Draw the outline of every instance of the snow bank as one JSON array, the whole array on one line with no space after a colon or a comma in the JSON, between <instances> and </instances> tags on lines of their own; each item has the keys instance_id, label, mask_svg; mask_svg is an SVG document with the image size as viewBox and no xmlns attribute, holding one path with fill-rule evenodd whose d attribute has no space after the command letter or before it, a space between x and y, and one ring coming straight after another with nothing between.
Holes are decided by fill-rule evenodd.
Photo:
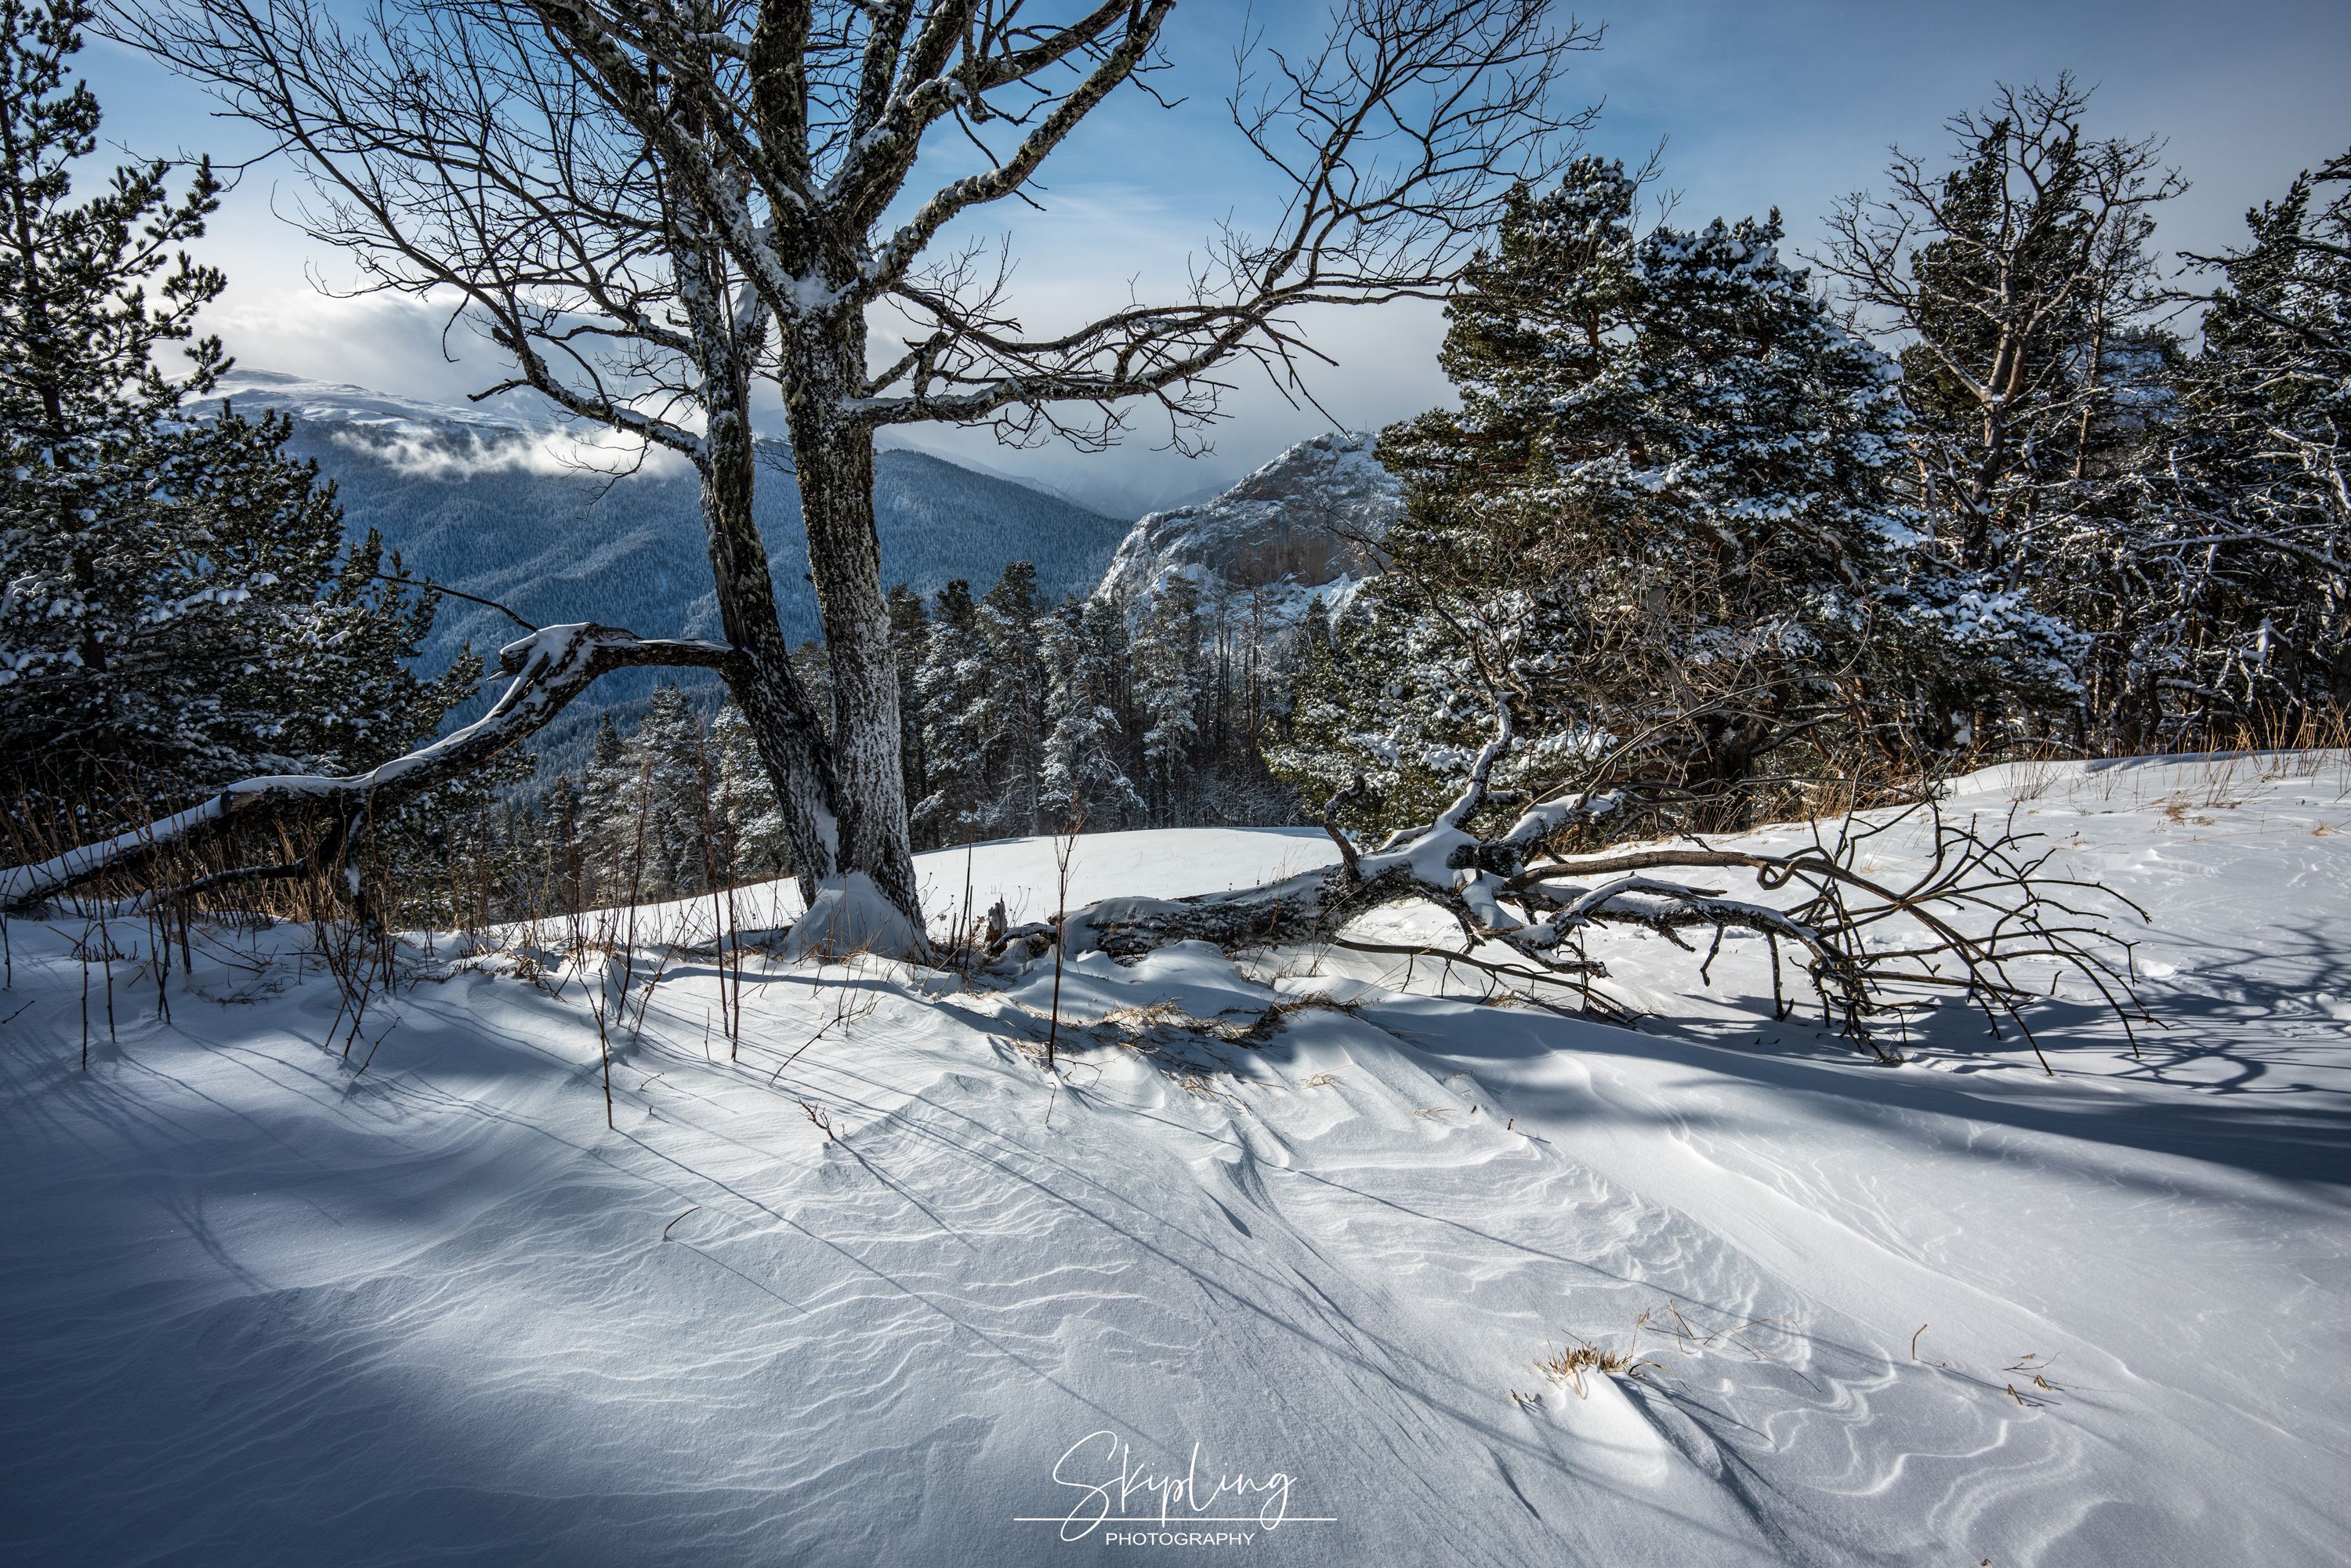
<instances>
[{"instance_id":1,"label":"snow bank","mask_svg":"<svg viewBox=\"0 0 2351 1568\"><path fill-rule=\"evenodd\" d=\"M113 989L91 968L92 1065L80 1072L84 928L14 921L0 1051L0 1552L21 1563L1036 1563L1140 1557L1132 1538L1216 1537L1220 1559L1289 1563L2324 1563L2350 1538L2351 1364L2340 1301L2351 1277L2351 781L2338 758L1979 777L1954 807L2018 814L2152 911L2139 955L2158 1030L2139 1057L2070 993L2043 1009L2053 1081L1959 1017L1937 1020L1893 1069L1734 1005L1755 954L1727 944L1715 999L1639 1033L1466 999L1468 977L1302 952L1245 969L1198 946L1068 967L1055 1025L1050 966L997 994L892 965L750 967L739 1053L724 1038L710 970L674 961L613 1070L618 1129L605 1130L596 1036L580 997L522 955L449 962L370 1017L350 1064L321 1050L339 1001L292 932L208 936L162 1019L134 929L114 928ZM1071 895L1177 896L1322 862L1310 836L1196 831L1085 840ZM962 897L1050 913L1052 858L1041 841L925 858L933 904ZM1535 1362L1583 1342L1656 1364L1558 1385ZM1627 947L1612 956L1628 994L1667 995L1688 970Z\"/></svg>"}]
</instances>

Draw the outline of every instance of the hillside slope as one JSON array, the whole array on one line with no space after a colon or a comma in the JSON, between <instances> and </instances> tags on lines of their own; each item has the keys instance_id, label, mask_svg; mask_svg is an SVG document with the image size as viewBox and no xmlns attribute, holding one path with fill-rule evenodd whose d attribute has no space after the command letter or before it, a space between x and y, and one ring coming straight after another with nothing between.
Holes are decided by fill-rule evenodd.
<instances>
[{"instance_id":1,"label":"hillside slope","mask_svg":"<svg viewBox=\"0 0 2351 1568\"><path fill-rule=\"evenodd\" d=\"M1040 1563L1132 1558L1131 1535L1226 1536L1225 1560L1319 1564L2323 1564L2351 1537L2351 1335L2340 1310L2351 1263L2351 766L2338 757L2000 770L1965 782L1956 810L2021 814L2075 872L2104 876L2149 909L2138 958L2157 1030L2139 1053L2070 992L2037 1014L2055 1077L1960 1014L1938 1018L1892 1069L1739 1005L1762 980L1750 944L1725 947L1710 995L1634 1032L1448 994L1443 971L1353 955L1164 953L1131 969L1090 956L1063 977L1059 1080L1039 1060L1053 1001L1050 965L1001 993L907 969L753 967L739 1060L718 1030L707 962L673 960L612 1075L618 1129L610 1132L580 983L440 949L344 1061L321 1048L339 1004L293 931L211 934L161 1019L135 929L114 925L113 989L90 967L91 1065L80 1071L84 923L14 921L0 1070L0 1555L38 1563ZM1322 862L1314 833L1200 830L1082 839L1074 894L1205 892ZM924 857L934 908L1050 899L1050 846L1031 841ZM1624 944L1608 954L1628 998L1687 992L1695 960ZM1583 1340L1652 1362L1635 1375L1553 1383L1534 1362ZM1294 1011L1255 1044L1209 1038L1176 1015L1240 1025L1310 995L1349 1005ZM682 905L644 915L645 929L709 917Z\"/></svg>"},{"instance_id":2,"label":"hillside slope","mask_svg":"<svg viewBox=\"0 0 2351 1568\"><path fill-rule=\"evenodd\" d=\"M505 603L538 625L592 619L653 636L716 636L718 627L693 476L682 460L661 454L638 473L616 476L624 456L586 432L549 426L517 397L464 411L263 371L236 371L223 390L240 412L283 408L298 422L290 451L315 460L336 486L353 538L374 528L416 575ZM1032 560L1048 594L1084 593L1094 587L1127 526L1056 496L909 450L879 453L874 498L885 581L904 580L926 594L960 577L983 592L1011 560ZM772 448L757 501L788 635L796 643L819 633L796 487L782 447ZM486 607L445 600L423 662L438 669L467 641L486 656L517 634L514 623ZM660 675L632 672L607 679L549 732L543 748L569 756L596 713L642 695Z\"/></svg>"}]
</instances>

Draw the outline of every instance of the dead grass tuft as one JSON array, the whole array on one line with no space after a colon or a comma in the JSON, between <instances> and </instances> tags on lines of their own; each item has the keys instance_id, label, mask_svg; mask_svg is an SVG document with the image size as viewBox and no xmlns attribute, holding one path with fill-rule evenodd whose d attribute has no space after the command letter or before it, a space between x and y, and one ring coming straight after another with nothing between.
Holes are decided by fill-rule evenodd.
<instances>
[{"instance_id":1,"label":"dead grass tuft","mask_svg":"<svg viewBox=\"0 0 2351 1568\"><path fill-rule=\"evenodd\" d=\"M1574 1340L1566 1347L1536 1358L1534 1364L1553 1384L1568 1387L1580 1398L1586 1397L1586 1375L1596 1375L1625 1379L1642 1377L1651 1371L1663 1372L1663 1364L1652 1360L1635 1359L1632 1354L1607 1349L1587 1341Z\"/></svg>"}]
</instances>

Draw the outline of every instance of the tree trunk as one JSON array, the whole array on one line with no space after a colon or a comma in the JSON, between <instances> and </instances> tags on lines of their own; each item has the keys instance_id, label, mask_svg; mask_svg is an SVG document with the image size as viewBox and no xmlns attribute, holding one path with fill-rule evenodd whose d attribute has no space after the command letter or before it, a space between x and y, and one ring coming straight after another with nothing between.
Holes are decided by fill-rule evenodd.
<instances>
[{"instance_id":1,"label":"tree trunk","mask_svg":"<svg viewBox=\"0 0 2351 1568\"><path fill-rule=\"evenodd\" d=\"M702 467L701 507L725 638L738 655L726 671L729 691L746 718L784 818L794 874L805 900L813 901L818 886L839 869L841 845L835 783L820 720L792 669L779 620L769 566L751 504L757 485L753 434L739 410L713 409Z\"/></svg>"},{"instance_id":2,"label":"tree trunk","mask_svg":"<svg viewBox=\"0 0 2351 1568\"><path fill-rule=\"evenodd\" d=\"M864 873L919 929L922 918L912 864L902 761L898 672L881 574L872 503L873 446L871 428L844 413L842 406L862 384L864 350L862 317L852 311L840 319L812 318L787 331L783 383L811 570L824 632L833 702L833 769L840 829L838 872Z\"/></svg>"}]
</instances>

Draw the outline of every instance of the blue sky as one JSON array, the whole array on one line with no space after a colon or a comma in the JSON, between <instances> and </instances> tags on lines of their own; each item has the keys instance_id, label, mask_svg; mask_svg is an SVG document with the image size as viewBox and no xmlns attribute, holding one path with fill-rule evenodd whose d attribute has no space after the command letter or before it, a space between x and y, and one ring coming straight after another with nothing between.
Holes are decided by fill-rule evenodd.
<instances>
[{"instance_id":1,"label":"blue sky","mask_svg":"<svg viewBox=\"0 0 2351 1568\"><path fill-rule=\"evenodd\" d=\"M1782 208L1794 248L1815 244L1822 215L1839 194L1878 184L1888 144L1939 152L1944 118L1983 99L1995 80L2045 79L2066 68L2095 86L2092 133L2167 138L2167 155L2194 183L2164 216L2162 247L2213 248L2234 238L2247 205L2277 193L2293 173L2351 145L2351 3L2273 0L2227 6L2168 3L1870 5L1663 0L1581 15L1606 24L1605 47L1578 60L1568 91L1606 107L1587 144L1632 162L1665 142L1664 186L1679 193L1678 222ZM1065 319L1180 273L1183 257L1228 210L1247 214L1266 193L1217 108L1247 12L1228 0L1186 0L1167 35L1176 68L1162 83L1191 96L1172 114L1135 99L1104 109L1048 167L1043 214L999 206L974 232L1012 231L1021 296L1039 319ZM488 363L444 364L434 322L415 308L320 297L308 277L343 278L349 267L272 215L294 192L284 172L264 167L250 173L216 222L207 252L233 278L214 322L246 363L445 400L490 377ZM922 444L1133 508L1228 479L1329 422L1244 378L1210 456L1188 461L1155 450L1148 430L1108 455L1003 452L970 433L924 433ZM1319 398L1345 424L1371 428L1444 400L1432 356L1443 324L1431 307L1333 312L1310 323L1314 342L1342 362L1315 382ZM232 158L251 151L253 137L158 63L110 44L93 43L81 62L108 112L106 137L141 154L188 150ZM1257 17L1291 37L1316 28L1320 6L1259 5Z\"/></svg>"}]
</instances>

